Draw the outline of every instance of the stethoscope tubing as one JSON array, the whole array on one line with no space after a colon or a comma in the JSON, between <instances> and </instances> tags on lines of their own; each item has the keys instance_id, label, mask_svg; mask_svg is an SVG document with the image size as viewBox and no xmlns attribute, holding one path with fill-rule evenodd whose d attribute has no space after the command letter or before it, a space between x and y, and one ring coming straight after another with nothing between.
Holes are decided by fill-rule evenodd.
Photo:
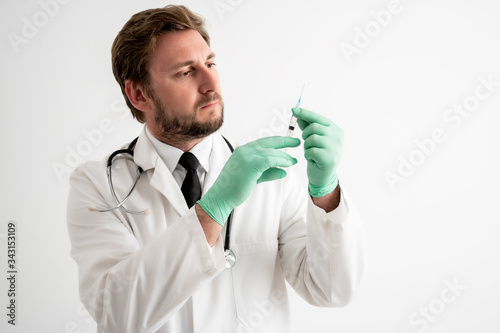
<instances>
[{"instance_id":1,"label":"stethoscope tubing","mask_svg":"<svg viewBox=\"0 0 500 333\"><path fill-rule=\"evenodd\" d=\"M134 190L143 171L141 167L137 165L137 173L132 187L123 200L119 200L114 188L112 177L112 165L114 160L122 159L131 160L135 165L134 156L134 151L133 149L138 139L138 137L131 142L127 148L114 151L109 157L107 161L107 178L110 191L117 204L116 206L108 208L97 208L89 205L89 210L102 213L113 211L120 208L125 212L129 214L140 215L149 215L150 210L146 209L142 211L134 211L127 209L124 205L131 195ZM231 211L226 222L226 231L224 245L224 253L226 261L226 267L229 268L234 265L236 258L235 254L230 248L231 223L233 216L233 211ZM234 149L227 139L223 137L232 153ZM123 155L127 154L131 157L120 156L116 156L121 154Z\"/></svg>"}]
</instances>

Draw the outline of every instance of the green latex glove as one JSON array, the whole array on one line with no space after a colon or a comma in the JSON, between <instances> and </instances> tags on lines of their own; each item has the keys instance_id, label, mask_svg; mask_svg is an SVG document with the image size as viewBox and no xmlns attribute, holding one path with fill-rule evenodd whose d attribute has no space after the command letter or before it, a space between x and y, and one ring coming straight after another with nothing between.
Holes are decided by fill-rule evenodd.
<instances>
[{"instance_id":1,"label":"green latex glove","mask_svg":"<svg viewBox=\"0 0 500 333\"><path fill-rule=\"evenodd\" d=\"M337 169L340 160L343 144L344 133L338 126L328 119L318 114L308 110L300 108L292 108L292 112L297 118L297 122L302 132L302 137L304 140L304 155L307 162L307 174L309 182L309 192L312 197L321 197L330 193L338 186Z\"/></svg>"},{"instance_id":2,"label":"green latex glove","mask_svg":"<svg viewBox=\"0 0 500 333\"><path fill-rule=\"evenodd\" d=\"M223 226L232 210L244 202L250 195L257 184L263 182L284 178L287 172L280 168L292 166L297 163L297 160L279 149L289 147L296 147L300 144L300 140L296 138L274 136L263 138L248 143L235 149L231 156L226 163L218 177L212 186L202 198L197 202L203 209L208 214L218 223Z\"/></svg>"}]
</instances>

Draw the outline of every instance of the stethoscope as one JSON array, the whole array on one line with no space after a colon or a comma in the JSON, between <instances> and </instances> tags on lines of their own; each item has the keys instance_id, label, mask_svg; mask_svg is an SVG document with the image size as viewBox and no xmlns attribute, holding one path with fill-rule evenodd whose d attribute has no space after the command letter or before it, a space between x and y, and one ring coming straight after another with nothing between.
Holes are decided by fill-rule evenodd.
<instances>
[{"instance_id":1,"label":"stethoscope","mask_svg":"<svg viewBox=\"0 0 500 333\"><path fill-rule=\"evenodd\" d=\"M103 213L112 211L117 209L121 209L127 213L138 215L150 215L150 209L146 209L141 211L135 211L127 209L124 205L134 190L140 177L144 170L136 164L133 158L134 154L134 148L138 139L138 137L131 142L127 148L114 151L109 157L107 161L107 178L110 191L117 204L116 206L108 208L98 208L94 206L88 206L88 210ZM134 182L130 190L122 200L119 200L114 188L112 177L112 166L113 162L121 159L132 161L137 167L137 170ZM230 268L233 267L236 261L236 257L234 253L230 248L230 242L231 224L233 212L232 210L226 223L226 232L224 246L224 253L226 264L226 268ZM223 137L232 153L234 149L227 139Z\"/></svg>"}]
</instances>

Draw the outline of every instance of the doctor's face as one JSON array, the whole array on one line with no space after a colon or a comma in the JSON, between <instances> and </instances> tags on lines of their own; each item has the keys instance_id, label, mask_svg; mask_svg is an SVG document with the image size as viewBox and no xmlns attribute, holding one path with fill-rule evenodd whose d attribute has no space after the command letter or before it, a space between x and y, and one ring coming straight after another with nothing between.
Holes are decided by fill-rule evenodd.
<instances>
[{"instance_id":1,"label":"doctor's face","mask_svg":"<svg viewBox=\"0 0 500 333\"><path fill-rule=\"evenodd\" d=\"M223 103L219 81L219 76L215 67L215 55L200 34L194 30L186 30L165 34L157 37L156 46L151 58L149 71L150 77L151 97L153 104L153 119L146 120L148 127L161 140L166 142L179 141L202 138L212 133L220 128L223 122Z\"/></svg>"}]
</instances>

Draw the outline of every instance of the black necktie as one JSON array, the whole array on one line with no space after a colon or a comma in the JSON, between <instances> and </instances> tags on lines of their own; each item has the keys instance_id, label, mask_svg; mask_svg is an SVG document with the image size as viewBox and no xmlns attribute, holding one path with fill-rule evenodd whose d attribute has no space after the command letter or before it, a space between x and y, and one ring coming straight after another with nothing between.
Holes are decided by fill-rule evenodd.
<instances>
[{"instance_id":1,"label":"black necktie","mask_svg":"<svg viewBox=\"0 0 500 333\"><path fill-rule=\"evenodd\" d=\"M197 168L199 165L199 161L191 152L186 152L180 157L179 164L186 169L187 173L183 183L181 187L181 190L185 198L187 204L190 209L201 197L201 187L197 172Z\"/></svg>"}]
</instances>

